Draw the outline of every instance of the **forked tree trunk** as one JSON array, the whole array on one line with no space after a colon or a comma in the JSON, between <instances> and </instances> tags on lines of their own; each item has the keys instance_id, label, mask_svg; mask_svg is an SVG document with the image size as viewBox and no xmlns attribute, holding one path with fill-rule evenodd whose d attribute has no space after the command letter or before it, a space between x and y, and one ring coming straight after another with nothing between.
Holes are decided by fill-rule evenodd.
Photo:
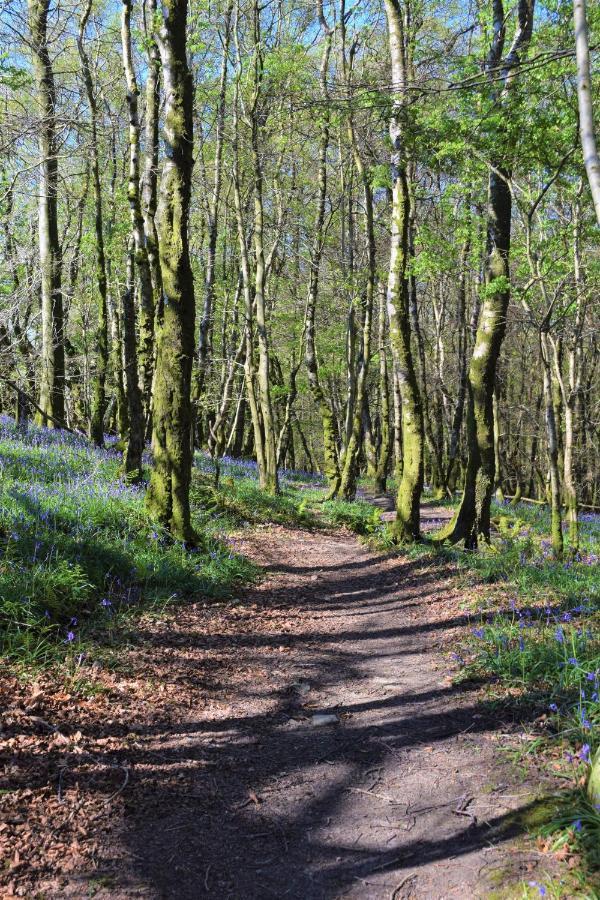
<instances>
[{"instance_id":1,"label":"forked tree trunk","mask_svg":"<svg viewBox=\"0 0 600 900\"><path fill-rule=\"evenodd\" d=\"M40 383L38 424L54 428L65 420L65 373L63 299L61 283L61 253L58 229L58 169L56 131L56 93L53 70L47 42L47 30L50 0L29 0L29 21L36 87L36 99L40 117L39 132L40 170L38 220L41 281L42 337Z\"/></svg>"},{"instance_id":2,"label":"forked tree trunk","mask_svg":"<svg viewBox=\"0 0 600 900\"><path fill-rule=\"evenodd\" d=\"M189 497L192 465L191 423L191 380L194 349L194 327L195 313L194 288L189 252L188 226L193 158L193 85L187 61L186 46L187 0L164 0L161 21L157 36L162 65L165 97L163 138L166 150L161 180L156 220L158 233L164 307L158 334L154 392L152 437L153 465L147 503L150 512L169 529L173 537L187 542L196 539L192 528Z\"/></svg>"}]
</instances>

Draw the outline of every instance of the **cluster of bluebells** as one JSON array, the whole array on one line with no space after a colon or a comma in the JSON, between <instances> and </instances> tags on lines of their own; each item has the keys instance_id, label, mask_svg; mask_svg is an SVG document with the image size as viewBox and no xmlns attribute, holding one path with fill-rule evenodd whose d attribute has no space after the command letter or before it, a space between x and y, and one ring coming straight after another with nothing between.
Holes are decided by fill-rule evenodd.
<instances>
[{"instance_id":1,"label":"cluster of bluebells","mask_svg":"<svg viewBox=\"0 0 600 900\"><path fill-rule=\"evenodd\" d=\"M244 564L231 548L213 540L208 554L203 548L193 553L167 539L161 529L150 524L144 509L144 488L128 482L121 474L121 454L112 438L106 436L106 448L93 447L84 436L56 429L18 428L12 419L0 416L0 553L5 564L0 569L0 653L21 634L24 642L32 632L47 635L49 640L79 648L81 631L73 614L97 613L110 618L118 607L138 603L143 596L172 597L177 587L186 592L206 590L235 578Z\"/></svg>"},{"instance_id":2,"label":"cluster of bluebells","mask_svg":"<svg viewBox=\"0 0 600 900\"><path fill-rule=\"evenodd\" d=\"M586 617L597 611L597 605L587 598L580 603L566 610L548 605L542 608L518 607L516 600L511 600L508 607L486 617L471 633L479 650L475 659L487 670L528 681L540 680L550 685L557 699L548 704L550 712L556 715L573 717L580 733L591 735L600 718L600 650L597 637L589 626ZM589 761L589 745L584 744L588 755L584 761Z\"/></svg>"},{"instance_id":3,"label":"cluster of bluebells","mask_svg":"<svg viewBox=\"0 0 600 900\"><path fill-rule=\"evenodd\" d=\"M235 458L225 454L219 461L221 476L236 478L246 478L257 482L259 477L257 462L251 459ZM283 468L278 471L281 483L310 483L320 487L326 482L320 473L311 473L301 470L287 469ZM207 453L199 450L195 455L195 466L202 473L208 475L215 475L215 460Z\"/></svg>"}]
</instances>

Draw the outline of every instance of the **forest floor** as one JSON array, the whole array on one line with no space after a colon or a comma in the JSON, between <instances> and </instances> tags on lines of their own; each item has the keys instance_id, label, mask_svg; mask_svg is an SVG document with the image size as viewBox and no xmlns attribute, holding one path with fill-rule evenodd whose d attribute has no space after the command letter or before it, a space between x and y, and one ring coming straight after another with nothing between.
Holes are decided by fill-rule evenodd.
<instances>
[{"instance_id":1,"label":"forest floor","mask_svg":"<svg viewBox=\"0 0 600 900\"><path fill-rule=\"evenodd\" d=\"M262 582L239 591L235 601L182 604L136 620L123 644L117 667L96 666L83 682L57 691L52 674L41 674L34 684L3 676L5 711L1 737L13 755L11 778L19 788L6 797L0 840L11 841L11 862L1 877L0 895L39 898L209 898L319 900L338 898L451 898L527 896L518 885L537 884L557 863L522 837L525 819L551 784L550 776L533 784L500 751L524 729L507 708L489 706L478 683L456 684L450 654L471 621L451 562L412 559L370 550L349 533L265 525L234 534L234 549L266 569ZM424 516L437 520L448 511L427 509Z\"/></svg>"}]
</instances>

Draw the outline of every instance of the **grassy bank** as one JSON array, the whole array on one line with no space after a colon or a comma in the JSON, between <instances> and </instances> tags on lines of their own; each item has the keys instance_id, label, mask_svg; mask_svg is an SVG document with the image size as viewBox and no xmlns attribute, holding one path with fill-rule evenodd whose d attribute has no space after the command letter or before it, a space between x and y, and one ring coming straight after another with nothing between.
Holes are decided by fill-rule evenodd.
<instances>
[{"instance_id":1,"label":"grassy bank","mask_svg":"<svg viewBox=\"0 0 600 900\"><path fill-rule=\"evenodd\" d=\"M85 438L63 431L34 428L18 429L12 419L0 419L0 656L23 669L89 656L97 657L121 640L123 630L132 616L198 595L208 599L227 597L260 574L251 563L235 552L235 542L228 537L233 530L268 523L311 528L345 525L363 533L374 510L368 504L322 503L324 486L319 475L285 470L281 472L281 495L272 498L260 490L254 461L223 459L219 489L214 487L213 464L206 454L196 453L192 493L194 526L201 538L200 547L192 551L175 542L148 516L144 506L145 485L130 485L121 475L121 456L108 437L106 449L93 448Z\"/></svg>"}]
</instances>

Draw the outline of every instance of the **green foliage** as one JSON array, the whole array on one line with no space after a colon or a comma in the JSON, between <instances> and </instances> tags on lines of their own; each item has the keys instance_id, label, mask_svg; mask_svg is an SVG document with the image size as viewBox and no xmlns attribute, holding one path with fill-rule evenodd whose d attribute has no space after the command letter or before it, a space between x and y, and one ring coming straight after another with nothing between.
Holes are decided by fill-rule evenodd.
<instances>
[{"instance_id":1,"label":"green foliage","mask_svg":"<svg viewBox=\"0 0 600 900\"><path fill-rule=\"evenodd\" d=\"M218 538L207 514L198 518L203 531L203 548L196 553L173 541L151 521L144 510L143 491L120 477L120 453L92 449L85 440L61 432L32 429L24 433L5 420L0 430L0 554L0 650L10 658L42 662L73 648L80 648L93 632L101 642L108 626L129 611L200 593L210 597L229 593L239 581L254 577L255 569Z\"/></svg>"},{"instance_id":2,"label":"green foliage","mask_svg":"<svg viewBox=\"0 0 600 900\"><path fill-rule=\"evenodd\" d=\"M381 514L379 510L366 501L362 500L347 501L339 499L325 501L322 505L323 520L328 524L334 526L343 526L362 536L370 536L378 532L381 526Z\"/></svg>"}]
</instances>

